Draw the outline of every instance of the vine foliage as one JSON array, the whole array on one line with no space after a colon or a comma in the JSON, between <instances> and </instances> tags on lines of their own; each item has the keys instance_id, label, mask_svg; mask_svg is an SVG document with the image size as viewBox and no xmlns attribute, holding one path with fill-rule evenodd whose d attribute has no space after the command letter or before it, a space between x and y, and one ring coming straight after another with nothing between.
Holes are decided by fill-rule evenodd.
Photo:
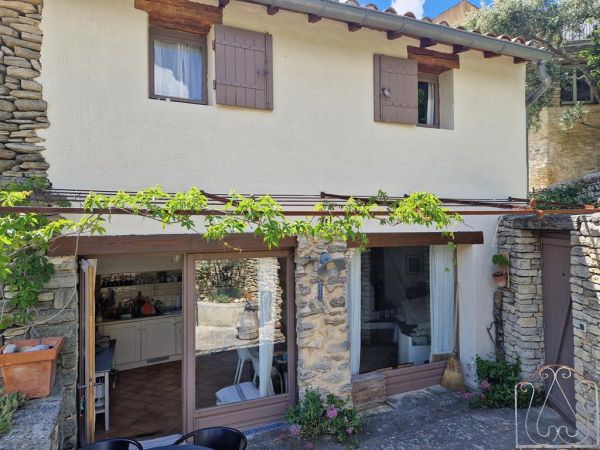
<instances>
[{"instance_id":1,"label":"vine foliage","mask_svg":"<svg viewBox=\"0 0 600 450\"><path fill-rule=\"evenodd\" d=\"M429 193L417 192L400 199L391 199L382 191L367 199L350 198L343 202L323 202L315 205L315 215L290 219L277 201L268 195L258 196L245 196L233 191L219 210L210 209L207 196L195 186L184 192L168 193L158 185L132 194L122 191L109 195L91 192L82 203L85 213L79 220L34 213L9 213L0 216L0 330L17 325L25 326L33 324L36 303L43 287L50 279L54 270L47 254L53 242L61 236L98 235L104 234L114 212L122 212L159 222L163 227L176 226L203 236L206 240L220 240L227 246L226 237L235 233L251 232L262 238L268 248L277 247L284 238L303 235L327 241L358 241L363 249L367 243L367 235L362 231L366 222L375 221L382 225L419 225L439 230L452 237L452 233L447 231L453 224L462 221L461 217L448 211L437 197ZM34 181L29 186L17 185L9 186L0 191L0 206L20 206L35 203L33 194L41 187Z\"/></svg>"}]
</instances>

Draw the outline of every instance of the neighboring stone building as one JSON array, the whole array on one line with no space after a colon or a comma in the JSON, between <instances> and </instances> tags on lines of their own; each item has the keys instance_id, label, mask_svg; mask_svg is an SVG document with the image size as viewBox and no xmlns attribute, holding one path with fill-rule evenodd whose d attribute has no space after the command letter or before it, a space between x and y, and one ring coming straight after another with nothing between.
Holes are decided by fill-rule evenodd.
<instances>
[{"instance_id":1,"label":"neighboring stone building","mask_svg":"<svg viewBox=\"0 0 600 450\"><path fill-rule=\"evenodd\" d=\"M469 1L467 0L461 0L453 6L436 16L433 20L435 23L446 22L451 26L455 26L464 25L465 20L468 14L479 9L479 8Z\"/></svg>"},{"instance_id":2,"label":"neighboring stone building","mask_svg":"<svg viewBox=\"0 0 600 450\"><path fill-rule=\"evenodd\" d=\"M554 86L550 104L541 110L539 128L530 128L528 135L529 167L529 189L539 190L551 185L575 179L600 169L600 106L593 97L589 87L585 81L580 79L571 66L564 65L562 71L560 85ZM592 21L581 26L581 31L565 33L565 48L574 54L591 45L590 35L593 29L597 28L598 23ZM578 124L571 130L561 130L560 121L563 112L577 102L581 102L589 111L584 118L585 124Z\"/></svg>"}]
</instances>

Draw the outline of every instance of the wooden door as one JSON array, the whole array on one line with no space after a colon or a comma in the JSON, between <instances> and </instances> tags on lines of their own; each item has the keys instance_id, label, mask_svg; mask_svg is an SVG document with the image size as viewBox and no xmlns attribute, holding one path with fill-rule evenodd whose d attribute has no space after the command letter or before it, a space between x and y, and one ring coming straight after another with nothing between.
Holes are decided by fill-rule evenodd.
<instances>
[{"instance_id":1,"label":"wooden door","mask_svg":"<svg viewBox=\"0 0 600 450\"><path fill-rule=\"evenodd\" d=\"M144 360L158 358L166 358L176 353L176 331L174 318L165 318L146 320L141 323L141 358Z\"/></svg>"},{"instance_id":2,"label":"wooden door","mask_svg":"<svg viewBox=\"0 0 600 450\"><path fill-rule=\"evenodd\" d=\"M96 260L82 260L80 264L79 291L80 316L79 343L80 348L79 357L78 391L79 411L79 439L82 446L94 441L95 425L95 286Z\"/></svg>"},{"instance_id":3,"label":"wooden door","mask_svg":"<svg viewBox=\"0 0 600 450\"><path fill-rule=\"evenodd\" d=\"M542 236L542 250L543 268L542 272L545 349L545 364L554 364L565 365L572 368L574 364L574 340L571 296L570 291L570 256L571 248L569 235L553 234L548 234ZM575 418L573 413L575 389L573 379L561 379L559 384L563 391L556 386L550 391L549 404L567 420L574 422ZM551 389L549 384L546 389Z\"/></svg>"}]
</instances>

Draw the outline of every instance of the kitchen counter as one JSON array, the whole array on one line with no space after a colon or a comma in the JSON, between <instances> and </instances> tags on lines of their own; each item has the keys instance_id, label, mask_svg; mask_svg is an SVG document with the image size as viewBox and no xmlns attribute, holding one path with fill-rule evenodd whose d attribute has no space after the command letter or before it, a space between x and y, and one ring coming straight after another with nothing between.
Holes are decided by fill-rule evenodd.
<instances>
[{"instance_id":1,"label":"kitchen counter","mask_svg":"<svg viewBox=\"0 0 600 450\"><path fill-rule=\"evenodd\" d=\"M170 311L157 315L143 316L137 317L133 317L130 319L115 319L105 320L101 322L98 322L95 324L99 326L102 325L118 323L127 323L131 322L142 321L152 319L162 318L182 315L182 309Z\"/></svg>"}]
</instances>

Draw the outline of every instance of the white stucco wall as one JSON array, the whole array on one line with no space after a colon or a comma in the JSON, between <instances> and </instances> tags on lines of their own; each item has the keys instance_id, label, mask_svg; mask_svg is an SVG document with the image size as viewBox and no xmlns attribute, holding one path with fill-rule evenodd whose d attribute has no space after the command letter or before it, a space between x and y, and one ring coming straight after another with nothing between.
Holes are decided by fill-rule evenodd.
<instances>
[{"instance_id":1,"label":"white stucco wall","mask_svg":"<svg viewBox=\"0 0 600 450\"><path fill-rule=\"evenodd\" d=\"M55 187L90 189L137 189L161 183L168 191L182 190L194 185L218 194L234 188L241 192L314 194L323 191L347 194L371 194L381 189L396 195L421 190L449 197L484 198L526 195L524 66L507 57L484 59L482 53L473 51L460 54L461 68L445 75L442 81L442 123L450 129L432 129L403 125L378 123L373 120L373 53L404 57L407 45L417 45L417 41L406 39L388 41L384 33L363 29L350 34L345 24L325 20L309 25L306 16L283 11L268 17L263 7L232 1L224 11L224 24L273 34L274 80L274 111L214 106L212 89L213 55L209 53L209 96L212 104L205 106L148 99L148 22L146 13L134 9L132 0L52 0L45 3L43 22L44 35L42 80L51 127L43 132L50 178ZM469 217L461 230L484 230L486 245L459 247L459 267L461 330L461 355L467 371L475 356L493 350L485 329L492 320L491 258L497 217ZM115 234L163 232L157 224L119 216L108 229Z\"/></svg>"},{"instance_id":2,"label":"white stucco wall","mask_svg":"<svg viewBox=\"0 0 600 450\"><path fill-rule=\"evenodd\" d=\"M194 184L214 193L235 188L242 192L311 193L326 191L367 194L382 189L396 194L425 189L439 195L464 197L521 196L526 193L524 67L505 57L484 60L480 52L461 53L461 69L453 71L454 130L444 130L373 122L373 53L406 56L406 44L416 45L416 41L402 39L388 42L384 33L363 29L350 34L345 24L325 20L309 25L305 16L282 11L269 17L263 8L234 1L225 9L224 24L273 33L274 79L274 110L270 112L211 105L207 106L148 100L147 13L133 9L133 0L51 0L44 6L44 42L42 79L51 127L45 132L49 175L55 187L120 188L134 189L161 183L168 190L182 190Z\"/></svg>"}]
</instances>

